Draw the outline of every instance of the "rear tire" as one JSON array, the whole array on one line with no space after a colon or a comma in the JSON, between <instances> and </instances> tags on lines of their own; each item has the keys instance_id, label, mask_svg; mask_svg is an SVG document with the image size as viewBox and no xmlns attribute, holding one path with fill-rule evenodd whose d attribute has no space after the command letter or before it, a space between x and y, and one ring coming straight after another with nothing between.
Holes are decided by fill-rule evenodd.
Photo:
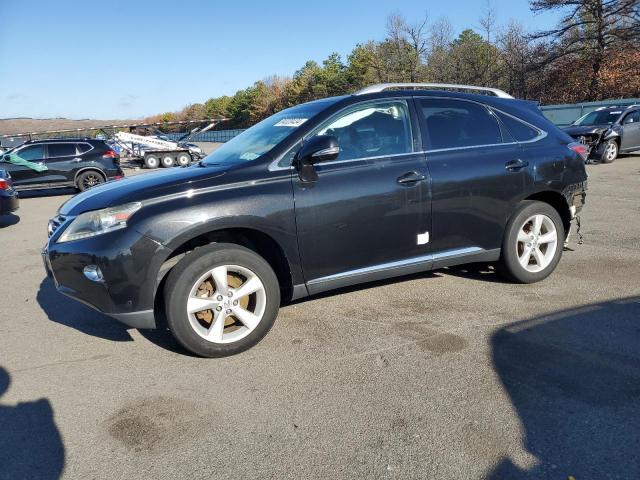
<instances>
[{"instance_id":1,"label":"rear tire","mask_svg":"<svg viewBox=\"0 0 640 480\"><path fill-rule=\"evenodd\" d=\"M146 168L151 169L159 168L160 162L159 158L155 155L148 155L144 157L144 164Z\"/></svg>"},{"instance_id":2,"label":"rear tire","mask_svg":"<svg viewBox=\"0 0 640 480\"><path fill-rule=\"evenodd\" d=\"M618 157L619 151L618 145L615 140L611 139L606 142L600 146L597 151L597 157L600 163L606 163L604 164L612 163Z\"/></svg>"},{"instance_id":3,"label":"rear tire","mask_svg":"<svg viewBox=\"0 0 640 480\"><path fill-rule=\"evenodd\" d=\"M76 188L81 192L93 187L101 183L105 182L104 176L99 172L95 170L88 170L81 173L78 176L76 180Z\"/></svg>"},{"instance_id":4,"label":"rear tire","mask_svg":"<svg viewBox=\"0 0 640 480\"><path fill-rule=\"evenodd\" d=\"M560 260L562 254L565 237L564 225L558 212L549 204L537 201L523 201L507 224L503 241L498 271L511 280L520 283L534 283L542 280L547 277L553 272Z\"/></svg>"},{"instance_id":5,"label":"rear tire","mask_svg":"<svg viewBox=\"0 0 640 480\"><path fill-rule=\"evenodd\" d=\"M162 167L166 168L170 168L174 166L175 162L175 158L172 155L166 154L162 157L161 161Z\"/></svg>"},{"instance_id":6,"label":"rear tire","mask_svg":"<svg viewBox=\"0 0 640 480\"><path fill-rule=\"evenodd\" d=\"M176 161L178 166L184 167L190 165L191 161L191 156L187 153L180 153L177 157Z\"/></svg>"},{"instance_id":7,"label":"rear tire","mask_svg":"<svg viewBox=\"0 0 640 480\"><path fill-rule=\"evenodd\" d=\"M197 248L183 258L170 272L164 288L165 306L168 327L176 339L183 347L199 356L208 357L221 357L237 354L255 345L268 333L276 318L280 303L280 291L277 277L268 263L253 251L234 244L217 243Z\"/></svg>"}]
</instances>

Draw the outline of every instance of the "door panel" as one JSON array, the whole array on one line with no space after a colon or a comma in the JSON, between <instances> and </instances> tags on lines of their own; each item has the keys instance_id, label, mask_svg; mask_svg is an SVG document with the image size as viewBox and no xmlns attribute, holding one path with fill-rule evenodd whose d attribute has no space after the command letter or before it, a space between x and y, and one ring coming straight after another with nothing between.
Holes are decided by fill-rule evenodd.
<instances>
[{"instance_id":1,"label":"door panel","mask_svg":"<svg viewBox=\"0 0 640 480\"><path fill-rule=\"evenodd\" d=\"M74 177L74 171L78 168L78 164L81 160L77 152L75 143L49 143L47 149L47 158L45 163L49 170L47 172L47 182L54 183L63 183L73 181Z\"/></svg>"},{"instance_id":2,"label":"door panel","mask_svg":"<svg viewBox=\"0 0 640 480\"><path fill-rule=\"evenodd\" d=\"M13 178L13 182L15 186L27 186L36 184L41 182L46 175L47 172L38 172L24 165L15 165L8 163L6 168L11 174ZM11 154L16 155L24 160L35 163L40 163L44 162L45 152L45 148L43 144L23 146Z\"/></svg>"},{"instance_id":3,"label":"door panel","mask_svg":"<svg viewBox=\"0 0 640 480\"><path fill-rule=\"evenodd\" d=\"M623 131L621 149L628 149L636 147L640 148L640 110L628 114L623 121L623 126L622 124Z\"/></svg>"},{"instance_id":4,"label":"door panel","mask_svg":"<svg viewBox=\"0 0 640 480\"><path fill-rule=\"evenodd\" d=\"M427 152L427 159L432 177L432 250L438 252L476 247L486 250L500 248L506 222L515 202L524 190L527 166L517 170L507 168L507 165L519 159L521 151L519 145L506 145L435 152Z\"/></svg>"},{"instance_id":5,"label":"door panel","mask_svg":"<svg viewBox=\"0 0 640 480\"><path fill-rule=\"evenodd\" d=\"M358 276L370 269L378 271L394 267L386 264L428 255L429 247L425 241L418 245L418 235L430 230L429 179L423 152L414 153L407 105L404 100L399 111L389 107L387 100L379 113L354 109L338 116L314 133L335 135L340 143L341 153L337 160L316 164L317 180L305 183L294 173L293 181L299 249L306 281L312 293L323 290L322 282L335 282L335 277ZM396 123L399 114L404 122Z\"/></svg>"}]
</instances>

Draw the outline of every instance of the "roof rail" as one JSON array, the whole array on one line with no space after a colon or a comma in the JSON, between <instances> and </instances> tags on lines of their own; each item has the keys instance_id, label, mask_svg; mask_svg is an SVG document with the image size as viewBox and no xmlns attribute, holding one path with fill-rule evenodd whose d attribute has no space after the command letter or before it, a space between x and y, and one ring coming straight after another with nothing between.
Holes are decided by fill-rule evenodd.
<instances>
[{"instance_id":1,"label":"roof rail","mask_svg":"<svg viewBox=\"0 0 640 480\"><path fill-rule=\"evenodd\" d=\"M640 104L630 104L632 105L628 105L627 108L627 109L631 109L631 108L640 106Z\"/></svg>"},{"instance_id":2,"label":"roof rail","mask_svg":"<svg viewBox=\"0 0 640 480\"><path fill-rule=\"evenodd\" d=\"M365 87L354 94L359 95L381 92L385 90L398 89L430 89L432 88L441 89L468 90L489 93L501 98L515 98L504 91L496 88L454 84L432 83L381 83Z\"/></svg>"}]
</instances>

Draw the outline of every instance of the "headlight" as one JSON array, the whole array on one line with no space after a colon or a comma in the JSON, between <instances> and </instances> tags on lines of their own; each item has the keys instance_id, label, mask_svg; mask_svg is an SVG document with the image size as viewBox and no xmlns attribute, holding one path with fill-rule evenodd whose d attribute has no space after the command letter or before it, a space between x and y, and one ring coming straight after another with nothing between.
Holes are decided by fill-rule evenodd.
<instances>
[{"instance_id":1,"label":"headlight","mask_svg":"<svg viewBox=\"0 0 640 480\"><path fill-rule=\"evenodd\" d=\"M57 241L59 243L88 238L124 228L127 226L128 219L141 207L141 203L136 202L115 207L82 213L71 222Z\"/></svg>"}]
</instances>

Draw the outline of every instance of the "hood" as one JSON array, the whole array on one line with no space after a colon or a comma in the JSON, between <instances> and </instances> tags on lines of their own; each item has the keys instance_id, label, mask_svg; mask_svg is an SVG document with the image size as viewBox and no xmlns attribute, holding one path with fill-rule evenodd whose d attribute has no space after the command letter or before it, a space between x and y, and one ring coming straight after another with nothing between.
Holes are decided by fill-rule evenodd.
<instances>
[{"instance_id":1,"label":"hood","mask_svg":"<svg viewBox=\"0 0 640 480\"><path fill-rule=\"evenodd\" d=\"M611 127L608 125L587 125L583 126L569 126L562 129L564 131L568 134L572 136L578 136L588 134L600 133L609 129Z\"/></svg>"},{"instance_id":2,"label":"hood","mask_svg":"<svg viewBox=\"0 0 640 480\"><path fill-rule=\"evenodd\" d=\"M95 210L137 201L142 202L150 198L178 193L190 188L197 188L214 185L216 180L225 175L228 166L216 165L202 167L195 165L187 168L175 168L137 175L120 180L110 181L92 188L71 198L60 207L59 213L63 215L76 215L88 211Z\"/></svg>"}]
</instances>

